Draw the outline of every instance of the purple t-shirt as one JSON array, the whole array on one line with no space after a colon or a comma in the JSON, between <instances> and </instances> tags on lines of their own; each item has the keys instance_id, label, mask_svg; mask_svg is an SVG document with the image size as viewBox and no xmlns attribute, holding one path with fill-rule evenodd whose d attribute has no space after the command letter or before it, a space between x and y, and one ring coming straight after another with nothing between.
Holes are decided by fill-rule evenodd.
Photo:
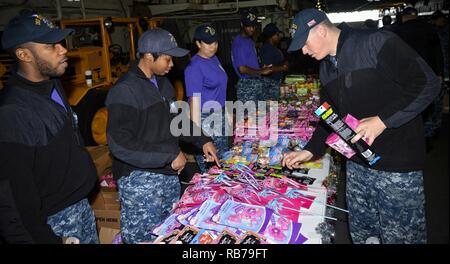
<instances>
[{"instance_id":1,"label":"purple t-shirt","mask_svg":"<svg viewBox=\"0 0 450 264\"><path fill-rule=\"evenodd\" d=\"M63 107L66 111L67 112L66 106L64 104L61 97L55 88L53 88L51 96L51 99L56 102Z\"/></svg>"},{"instance_id":2,"label":"purple t-shirt","mask_svg":"<svg viewBox=\"0 0 450 264\"><path fill-rule=\"evenodd\" d=\"M233 67L240 78L248 78L252 76L250 76L241 74L238 70L240 66L247 66L254 69L261 69L258 62L257 55L255 45L252 39L248 37L244 37L239 33L235 38L232 44L232 61Z\"/></svg>"},{"instance_id":3,"label":"purple t-shirt","mask_svg":"<svg viewBox=\"0 0 450 264\"><path fill-rule=\"evenodd\" d=\"M201 103L202 107L206 101L217 101L223 107L225 106L227 83L228 79L227 75L216 55L208 59L202 57L196 54L191 59L189 64L185 70L185 76L186 92L188 97L192 97L194 93L201 93Z\"/></svg>"}]
</instances>

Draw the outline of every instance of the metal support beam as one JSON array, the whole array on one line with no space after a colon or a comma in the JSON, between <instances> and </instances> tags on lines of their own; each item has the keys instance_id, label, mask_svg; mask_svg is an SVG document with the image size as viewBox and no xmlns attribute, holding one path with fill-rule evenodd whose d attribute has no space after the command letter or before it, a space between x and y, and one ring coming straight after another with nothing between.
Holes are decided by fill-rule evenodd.
<instances>
[{"instance_id":1,"label":"metal support beam","mask_svg":"<svg viewBox=\"0 0 450 264\"><path fill-rule=\"evenodd\" d=\"M238 3L234 2L219 3L211 4L196 4L188 3L176 4L154 5L150 5L148 6L152 13L152 15L157 15L170 13L188 10L211 11L228 9L245 8L262 6L266 6L277 5L277 0L254 0L252 1L239 1Z\"/></svg>"}]
</instances>

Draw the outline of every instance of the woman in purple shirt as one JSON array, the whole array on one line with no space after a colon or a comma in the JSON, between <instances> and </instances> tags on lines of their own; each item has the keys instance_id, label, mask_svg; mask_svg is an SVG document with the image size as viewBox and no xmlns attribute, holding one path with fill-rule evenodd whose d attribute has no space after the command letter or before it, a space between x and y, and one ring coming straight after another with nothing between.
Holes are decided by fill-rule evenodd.
<instances>
[{"instance_id":1,"label":"woman in purple shirt","mask_svg":"<svg viewBox=\"0 0 450 264\"><path fill-rule=\"evenodd\" d=\"M225 119L224 110L228 77L219 60L216 55L218 47L217 35L214 28L210 25L205 24L196 28L194 35L194 41L199 50L191 59L190 63L185 70L185 76L186 92L189 99L192 120L198 125L202 127L207 134L212 137L217 148L219 157L229 148L228 139L225 135ZM205 172L206 168L202 155L197 155L197 162L201 170ZM216 122L211 120L218 120Z\"/></svg>"}]
</instances>

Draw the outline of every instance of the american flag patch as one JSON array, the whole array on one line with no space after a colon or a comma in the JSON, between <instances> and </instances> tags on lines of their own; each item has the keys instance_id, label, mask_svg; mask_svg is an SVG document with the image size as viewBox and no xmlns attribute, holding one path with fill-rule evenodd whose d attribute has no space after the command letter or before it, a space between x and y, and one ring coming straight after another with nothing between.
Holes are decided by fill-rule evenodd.
<instances>
[{"instance_id":1,"label":"american flag patch","mask_svg":"<svg viewBox=\"0 0 450 264\"><path fill-rule=\"evenodd\" d=\"M314 19L310 21L307 23L308 26L311 27L315 25L316 23L316 22Z\"/></svg>"}]
</instances>

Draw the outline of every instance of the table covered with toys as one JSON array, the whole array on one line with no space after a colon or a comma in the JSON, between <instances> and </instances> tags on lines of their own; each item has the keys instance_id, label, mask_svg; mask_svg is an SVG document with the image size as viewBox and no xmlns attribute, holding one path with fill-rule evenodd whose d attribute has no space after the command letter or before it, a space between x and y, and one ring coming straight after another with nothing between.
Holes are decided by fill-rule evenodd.
<instances>
[{"instance_id":1,"label":"table covered with toys","mask_svg":"<svg viewBox=\"0 0 450 264\"><path fill-rule=\"evenodd\" d=\"M290 170L281 166L281 161L284 153L302 149L311 137L319 118L313 112L319 105L319 83L316 78L307 76L287 76L286 81L280 88L281 99L277 102L268 103L265 111L259 110L236 122L232 148L222 156L220 167L214 165L204 174L196 173L181 198L176 204L172 214L150 232L158 238L152 243L187 244L307 244L329 243L333 234L331 222L335 220L331 212L338 208L333 205L336 191L338 167L331 155L327 154L320 159L302 164L300 169ZM253 122L252 117L259 121Z\"/></svg>"}]
</instances>

